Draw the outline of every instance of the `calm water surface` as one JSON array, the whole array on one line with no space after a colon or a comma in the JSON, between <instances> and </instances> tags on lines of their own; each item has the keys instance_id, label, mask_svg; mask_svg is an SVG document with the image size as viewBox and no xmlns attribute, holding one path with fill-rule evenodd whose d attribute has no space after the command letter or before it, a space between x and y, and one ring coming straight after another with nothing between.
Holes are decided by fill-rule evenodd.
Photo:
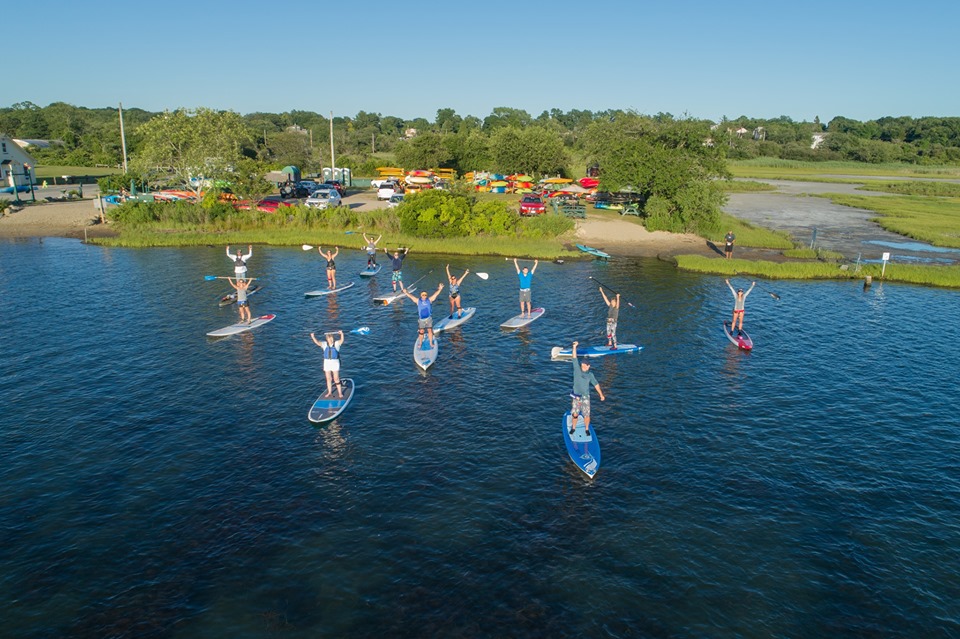
<instances>
[{"instance_id":1,"label":"calm water surface","mask_svg":"<svg viewBox=\"0 0 960 639\"><path fill-rule=\"evenodd\" d=\"M498 324L518 312L514 266L502 260L452 257L452 268L489 272L489 281L469 276L464 302L480 310L462 329L441 335L438 364L421 374L410 357L417 326L412 303L376 308L370 299L389 286L385 272L368 282L349 276L364 265L360 250L340 253L341 278L358 284L334 298L305 300L301 294L323 285L323 265L316 252L256 247L249 268L267 287L251 298L254 314L277 313L275 322L242 336L210 341L204 333L234 322L237 311L215 305L226 286L202 277L231 271L222 248L127 250L50 239L0 242L0 294L8 314L0 336L0 386L4 407L0 432L0 618L9 637L511 636L714 637L960 637L960 427L956 412L960 303L956 292L890 284L760 282L748 300L746 324L757 346L752 354L736 351L720 329L733 303L721 278L682 273L653 259L539 265L534 281L534 303L548 308L545 316L523 331L503 332ZM621 310L620 339L644 345L642 353L598 360L593 368L609 399L592 404L604 462L592 482L569 462L559 429L568 401L571 364L549 362L551 346L600 342L605 310L592 276L620 291L638 308ZM343 351L344 375L356 379L357 398L338 422L317 429L305 417L322 386L321 356L308 331L366 326L370 336L348 336ZM411 253L405 273L426 288L441 282L445 259Z\"/></svg>"}]
</instances>

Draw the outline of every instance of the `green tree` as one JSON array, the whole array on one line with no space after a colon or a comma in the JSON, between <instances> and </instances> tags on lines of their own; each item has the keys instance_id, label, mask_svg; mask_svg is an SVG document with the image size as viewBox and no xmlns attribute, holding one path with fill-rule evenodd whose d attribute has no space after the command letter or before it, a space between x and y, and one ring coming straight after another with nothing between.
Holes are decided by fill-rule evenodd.
<instances>
[{"instance_id":1,"label":"green tree","mask_svg":"<svg viewBox=\"0 0 960 639\"><path fill-rule=\"evenodd\" d=\"M410 140L398 144L396 151L396 159L401 166L425 169L430 168L447 167L453 159L453 155L444 143L444 135L428 132L419 134Z\"/></svg>"},{"instance_id":2,"label":"green tree","mask_svg":"<svg viewBox=\"0 0 960 639\"><path fill-rule=\"evenodd\" d=\"M230 111L217 111L202 107L195 110L179 110L161 114L140 127L137 133L143 141L134 163L144 175L158 174L172 180L183 188L198 193L204 188L202 181L191 182L191 178L202 177L213 181L230 179L232 170L244 156L244 149L253 146L253 133L237 113Z\"/></svg>"},{"instance_id":3,"label":"green tree","mask_svg":"<svg viewBox=\"0 0 960 639\"><path fill-rule=\"evenodd\" d=\"M567 163L568 159L562 139L558 133L543 126L532 126L527 128L505 127L497 129L490 137L490 150L494 169L507 173L521 172L540 175L560 172Z\"/></svg>"}]
</instances>

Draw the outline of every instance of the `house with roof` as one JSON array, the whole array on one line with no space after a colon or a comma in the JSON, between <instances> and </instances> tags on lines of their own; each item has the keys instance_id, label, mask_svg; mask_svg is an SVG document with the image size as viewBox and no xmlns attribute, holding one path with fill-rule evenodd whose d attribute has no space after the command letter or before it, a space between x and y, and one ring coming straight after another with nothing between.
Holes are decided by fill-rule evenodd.
<instances>
[{"instance_id":1,"label":"house with roof","mask_svg":"<svg viewBox=\"0 0 960 639\"><path fill-rule=\"evenodd\" d=\"M35 161L32 156L11 138L5 135L0 134L0 188L27 187L36 183L35 168Z\"/></svg>"}]
</instances>

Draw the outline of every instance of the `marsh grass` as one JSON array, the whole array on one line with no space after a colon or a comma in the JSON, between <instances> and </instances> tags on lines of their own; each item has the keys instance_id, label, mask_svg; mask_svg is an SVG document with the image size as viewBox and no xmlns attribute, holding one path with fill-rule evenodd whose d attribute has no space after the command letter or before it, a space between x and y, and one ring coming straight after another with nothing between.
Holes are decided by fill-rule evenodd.
<instances>
[{"instance_id":1,"label":"marsh grass","mask_svg":"<svg viewBox=\"0 0 960 639\"><path fill-rule=\"evenodd\" d=\"M844 255L841 253L820 248L815 248L798 247L783 251L783 255L790 258L803 259L833 260L835 261L844 259Z\"/></svg>"},{"instance_id":2,"label":"marsh grass","mask_svg":"<svg viewBox=\"0 0 960 639\"><path fill-rule=\"evenodd\" d=\"M773 191L778 190L776 186L762 182L747 180L721 180L717 182L723 192L730 193L760 192L767 191Z\"/></svg>"},{"instance_id":3,"label":"marsh grass","mask_svg":"<svg viewBox=\"0 0 960 639\"><path fill-rule=\"evenodd\" d=\"M817 279L858 280L870 275L876 281L885 281L953 288L960 288L960 266L929 266L888 264L881 280L881 264L863 264L858 272L852 265L843 266L826 262L776 262L713 258L696 255L679 255L674 258L679 269L695 272L731 276L749 276L773 280L798 279L808 280Z\"/></svg>"},{"instance_id":4,"label":"marsh grass","mask_svg":"<svg viewBox=\"0 0 960 639\"><path fill-rule=\"evenodd\" d=\"M784 249L794 249L794 242L787 232L776 231L755 225L722 212L720 218L721 231L715 236L704 237L719 246L723 246L725 233L731 229L736 237L735 245L759 248Z\"/></svg>"},{"instance_id":5,"label":"marsh grass","mask_svg":"<svg viewBox=\"0 0 960 639\"><path fill-rule=\"evenodd\" d=\"M892 193L913 196L952 197L960 197L960 184L951 182L926 181L889 182L871 183L861 186L859 190Z\"/></svg>"},{"instance_id":6,"label":"marsh grass","mask_svg":"<svg viewBox=\"0 0 960 639\"><path fill-rule=\"evenodd\" d=\"M867 196L827 193L816 196L828 198L835 203L842 205L870 210L880 214L874 221L886 230L940 247L960 248L960 198L951 198L920 196Z\"/></svg>"},{"instance_id":7,"label":"marsh grass","mask_svg":"<svg viewBox=\"0 0 960 639\"><path fill-rule=\"evenodd\" d=\"M771 158L757 158L752 160L728 161L728 167L734 177L741 177L765 179L806 180L814 176L847 175L879 176L892 177L960 178L960 166L922 166L898 163L870 164L847 161L809 162ZM844 177L835 181L850 181ZM836 179L827 178L832 182Z\"/></svg>"}]
</instances>

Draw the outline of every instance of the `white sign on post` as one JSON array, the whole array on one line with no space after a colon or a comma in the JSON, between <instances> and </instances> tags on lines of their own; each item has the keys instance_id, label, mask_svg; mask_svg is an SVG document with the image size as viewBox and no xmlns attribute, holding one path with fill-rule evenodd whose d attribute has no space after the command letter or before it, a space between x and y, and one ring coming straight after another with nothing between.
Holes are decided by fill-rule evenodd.
<instances>
[{"instance_id":1,"label":"white sign on post","mask_svg":"<svg viewBox=\"0 0 960 639\"><path fill-rule=\"evenodd\" d=\"M883 278L885 273L885 268L886 264L890 259L890 253L885 251L882 255L882 260L883 262L881 274L881 278Z\"/></svg>"}]
</instances>

